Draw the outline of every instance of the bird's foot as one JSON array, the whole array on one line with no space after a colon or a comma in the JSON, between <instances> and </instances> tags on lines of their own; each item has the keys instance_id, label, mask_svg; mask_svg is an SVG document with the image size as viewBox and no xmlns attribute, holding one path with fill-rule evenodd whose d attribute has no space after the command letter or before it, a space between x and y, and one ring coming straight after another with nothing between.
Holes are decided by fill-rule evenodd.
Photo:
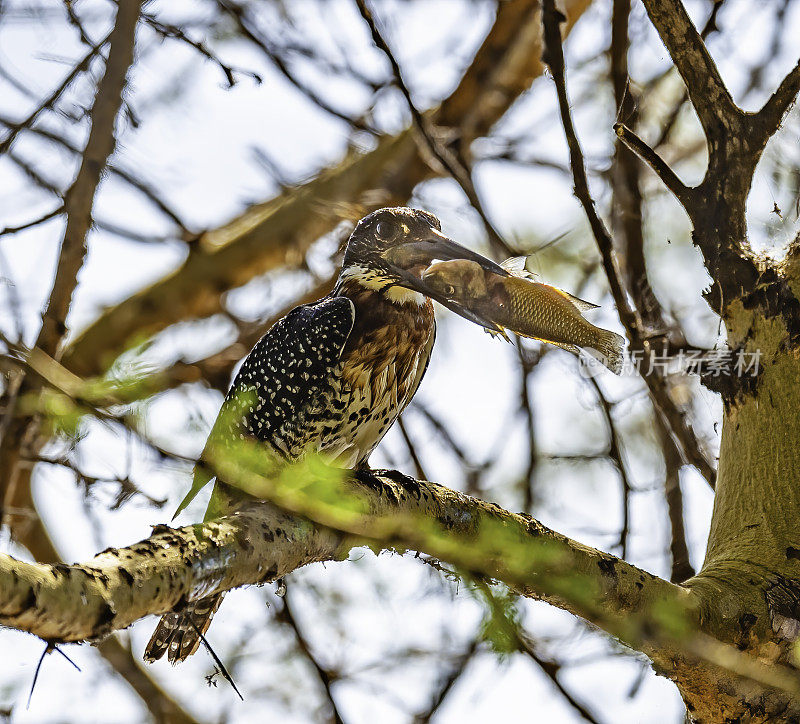
<instances>
[{"instance_id":1,"label":"bird's foot","mask_svg":"<svg viewBox=\"0 0 800 724\"><path fill-rule=\"evenodd\" d=\"M404 474L400 471L389 469L373 469L366 466L362 466L353 471L355 480L375 491L385 487L383 480L387 479L404 487L412 486L416 487L418 484L414 478Z\"/></svg>"},{"instance_id":2,"label":"bird's foot","mask_svg":"<svg viewBox=\"0 0 800 724\"><path fill-rule=\"evenodd\" d=\"M412 477L394 469L378 469L370 471L373 475L388 479L401 485L416 484L417 481Z\"/></svg>"}]
</instances>

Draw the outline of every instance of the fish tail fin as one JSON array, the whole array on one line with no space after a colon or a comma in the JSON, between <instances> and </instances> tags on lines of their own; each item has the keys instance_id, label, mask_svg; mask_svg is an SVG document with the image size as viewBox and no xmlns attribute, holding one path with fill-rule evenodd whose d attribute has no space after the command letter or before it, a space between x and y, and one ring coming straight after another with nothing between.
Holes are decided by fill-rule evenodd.
<instances>
[{"instance_id":1,"label":"fish tail fin","mask_svg":"<svg viewBox=\"0 0 800 724\"><path fill-rule=\"evenodd\" d=\"M598 343L591 348L587 348L588 352L612 372L617 375L621 374L624 361L624 354L625 338L618 334L612 331L599 329Z\"/></svg>"}]
</instances>

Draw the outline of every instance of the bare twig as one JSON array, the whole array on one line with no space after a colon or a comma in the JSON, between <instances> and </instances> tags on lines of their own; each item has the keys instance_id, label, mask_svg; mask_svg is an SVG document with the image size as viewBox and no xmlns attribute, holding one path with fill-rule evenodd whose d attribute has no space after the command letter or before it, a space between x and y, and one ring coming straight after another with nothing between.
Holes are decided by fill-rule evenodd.
<instances>
[{"instance_id":1,"label":"bare twig","mask_svg":"<svg viewBox=\"0 0 800 724\"><path fill-rule=\"evenodd\" d=\"M566 701L576 712L582 720L595 724L600 722L590 710L573 696L559 679L557 675L563 667L560 663L544 658L538 654L526 636L520 635L520 645L523 653L534 662Z\"/></svg>"},{"instance_id":2,"label":"bare twig","mask_svg":"<svg viewBox=\"0 0 800 724\"><path fill-rule=\"evenodd\" d=\"M422 138L425 147L445 169L461 187L471 204L479 215L486 229L491 244L508 256L518 253L507 244L490 220L474 185L470 171L466 166L439 138L436 130L425 115L421 113L414 103L409 89L403 77L399 63L380 31L371 10L365 0L355 0L360 12L370 30L375 45L382 51L389 61L396 85L401 92L411 113L415 128Z\"/></svg>"},{"instance_id":3,"label":"bare twig","mask_svg":"<svg viewBox=\"0 0 800 724\"><path fill-rule=\"evenodd\" d=\"M0 231L0 236L15 234L21 231L33 228L50 220L60 215L64 212L64 206L61 204L51 211L44 215L33 220L17 226L6 227Z\"/></svg>"},{"instance_id":4,"label":"bare twig","mask_svg":"<svg viewBox=\"0 0 800 724\"><path fill-rule=\"evenodd\" d=\"M544 26L545 54L544 59L550 68L556 87L561 118L569 148L570 164L573 177L575 194L584 210L593 233L601 255L603 265L620 318L629 334L638 335L639 323L635 313L631 308L617 268L611 236L597 213L594 203L589 191L583 154L574 129L566 87L564 59L560 28L560 23L564 21L564 16L556 10L554 0L544 0L542 15Z\"/></svg>"},{"instance_id":5,"label":"bare twig","mask_svg":"<svg viewBox=\"0 0 800 724\"><path fill-rule=\"evenodd\" d=\"M205 58L213 62L224 74L229 87L233 87L236 83L236 74L246 75L260 85L262 81L261 76L257 73L226 64L209 49L205 43L194 40L187 35L183 29L175 25L161 22L151 14L143 14L142 18L156 33L165 38L171 38L182 42L194 49Z\"/></svg>"},{"instance_id":6,"label":"bare twig","mask_svg":"<svg viewBox=\"0 0 800 724\"><path fill-rule=\"evenodd\" d=\"M428 479L423 467L415 446L410 436L406 425L402 415L397 420L398 429L400 432L414 467L415 472L415 476L421 479Z\"/></svg>"},{"instance_id":7,"label":"bare twig","mask_svg":"<svg viewBox=\"0 0 800 724\"><path fill-rule=\"evenodd\" d=\"M505 635L520 653L524 654L535 663L570 706L574 708L582 719L593 724L598 724L597 720L589 710L573 697L560 681L557 675L562 667L558 662L546 659L537 652L531 638L513 621L509 619L488 584L483 580L472 579L472 582L484 597L492 611L494 620L503 628Z\"/></svg>"},{"instance_id":8,"label":"bare twig","mask_svg":"<svg viewBox=\"0 0 800 724\"><path fill-rule=\"evenodd\" d=\"M54 91L45 99L23 120L11 125L9 134L0 143L0 155L4 153L10 148L20 131L29 127L44 110L50 109L79 74L87 70L91 62L100 51L106 43L110 41L114 31L112 30L108 35L90 49L88 53L78 62Z\"/></svg>"},{"instance_id":9,"label":"bare twig","mask_svg":"<svg viewBox=\"0 0 800 724\"><path fill-rule=\"evenodd\" d=\"M537 354L531 354L522 345L520 337L515 337L515 344L519 361L520 381L520 410L524 416L528 440L528 461L523 480L524 485L523 492L522 509L527 512L532 513L534 504L536 480L536 473L539 461L539 454L536 439L536 419L531 392L531 378L543 356L544 350Z\"/></svg>"},{"instance_id":10,"label":"bare twig","mask_svg":"<svg viewBox=\"0 0 800 724\"><path fill-rule=\"evenodd\" d=\"M654 149L649 146L630 129L622 123L616 122L613 127L619 139L632 151L645 161L664 184L684 207L690 215L694 212L694 208L696 193L694 189L684 184L677 175L658 154Z\"/></svg>"},{"instance_id":11,"label":"bare twig","mask_svg":"<svg viewBox=\"0 0 800 724\"><path fill-rule=\"evenodd\" d=\"M628 288L643 325L648 328L656 327L662 315L658 301L649 283L644 253L643 204L640 180L641 168L639 161L628 149L617 143L610 172L611 190L612 228L624 250L624 271ZM609 49L610 71L618 119L635 126L638 119L638 101L629 81L628 65L630 0L614 0L612 7L611 42Z\"/></svg>"},{"instance_id":12,"label":"bare twig","mask_svg":"<svg viewBox=\"0 0 800 724\"><path fill-rule=\"evenodd\" d=\"M361 119L354 118L333 107L316 92L292 73L287 64L259 33L254 23L248 16L247 8L229 0L217 0L217 5L236 22L241 33L262 51L284 77L298 90L318 107L332 116L341 120L355 129L369 133L374 136L380 135L379 131Z\"/></svg>"},{"instance_id":13,"label":"bare twig","mask_svg":"<svg viewBox=\"0 0 800 724\"><path fill-rule=\"evenodd\" d=\"M197 233L190 230L175 210L164 201L150 184L136 176L130 171L113 162L107 164L107 169L110 174L119 178L141 193L178 227L184 240L190 241L197 237ZM44 138L77 155L81 155L83 150L66 138L50 130L41 127L25 128L25 130L37 136ZM12 121L0 115L0 121L3 125L10 126Z\"/></svg>"},{"instance_id":14,"label":"bare twig","mask_svg":"<svg viewBox=\"0 0 800 724\"><path fill-rule=\"evenodd\" d=\"M467 669L468 665L474 658L478 650L480 642L479 637L474 636L468 645L452 662L448 670L444 672L431 697L431 701L426 709L416 714L413 719L413 724L427 724L438 712L445 701Z\"/></svg>"},{"instance_id":15,"label":"bare twig","mask_svg":"<svg viewBox=\"0 0 800 724\"><path fill-rule=\"evenodd\" d=\"M314 654L293 612L293 605L290 600L291 586L287 586L286 592L283 597L283 606L277 617L291 628L300 651L309 662L320 680L331 713L329 721L335 724L345 724L333 695L332 688L337 676L322 665Z\"/></svg>"},{"instance_id":16,"label":"bare twig","mask_svg":"<svg viewBox=\"0 0 800 724\"><path fill-rule=\"evenodd\" d=\"M684 522L683 499L680 483L681 456L660 416L654 409L654 422L661 444L661 448L665 466L664 492L670 524L670 549L672 560L670 580L675 583L681 583L695 574L690 562Z\"/></svg>"},{"instance_id":17,"label":"bare twig","mask_svg":"<svg viewBox=\"0 0 800 724\"><path fill-rule=\"evenodd\" d=\"M609 456L618 471L622 485L622 524L619 539L619 545L621 549L621 557L626 558L629 550L630 522L630 498L633 488L631 484L625 459L621 439L612 412L612 406L595 377L588 377L588 383L593 388L607 425L609 437Z\"/></svg>"},{"instance_id":18,"label":"bare twig","mask_svg":"<svg viewBox=\"0 0 800 724\"><path fill-rule=\"evenodd\" d=\"M80 18L76 12L74 6L74 0L63 0L69 23L77 29L79 34L80 39L83 44L91 48L94 44L87 32Z\"/></svg>"}]
</instances>

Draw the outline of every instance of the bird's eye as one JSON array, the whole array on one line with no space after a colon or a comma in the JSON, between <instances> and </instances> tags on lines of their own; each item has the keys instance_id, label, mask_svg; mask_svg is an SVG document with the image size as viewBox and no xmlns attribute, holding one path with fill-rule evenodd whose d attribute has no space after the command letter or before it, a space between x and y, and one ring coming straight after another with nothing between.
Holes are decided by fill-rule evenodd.
<instances>
[{"instance_id":1,"label":"bird's eye","mask_svg":"<svg viewBox=\"0 0 800 724\"><path fill-rule=\"evenodd\" d=\"M455 287L451 285L447 285L445 288L445 292L446 296L452 296L455 292Z\"/></svg>"},{"instance_id":2,"label":"bird's eye","mask_svg":"<svg viewBox=\"0 0 800 724\"><path fill-rule=\"evenodd\" d=\"M395 236L396 230L394 225L387 221L379 221L375 228L376 236L380 239L386 241L391 239Z\"/></svg>"}]
</instances>

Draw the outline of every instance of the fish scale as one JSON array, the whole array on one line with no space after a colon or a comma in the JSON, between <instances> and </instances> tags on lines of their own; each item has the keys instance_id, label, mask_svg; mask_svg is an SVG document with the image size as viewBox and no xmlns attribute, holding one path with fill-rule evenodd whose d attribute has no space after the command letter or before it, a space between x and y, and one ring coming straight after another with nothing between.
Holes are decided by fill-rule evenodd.
<instances>
[{"instance_id":1,"label":"fish scale","mask_svg":"<svg viewBox=\"0 0 800 724\"><path fill-rule=\"evenodd\" d=\"M510 309L506 318L501 317L496 320L507 327L549 341L576 345L580 347L589 346L596 341L595 328L587 323L570 302L551 287L527 280L520 280L520 286L515 285L517 280L508 280L505 286L509 289Z\"/></svg>"}]
</instances>

